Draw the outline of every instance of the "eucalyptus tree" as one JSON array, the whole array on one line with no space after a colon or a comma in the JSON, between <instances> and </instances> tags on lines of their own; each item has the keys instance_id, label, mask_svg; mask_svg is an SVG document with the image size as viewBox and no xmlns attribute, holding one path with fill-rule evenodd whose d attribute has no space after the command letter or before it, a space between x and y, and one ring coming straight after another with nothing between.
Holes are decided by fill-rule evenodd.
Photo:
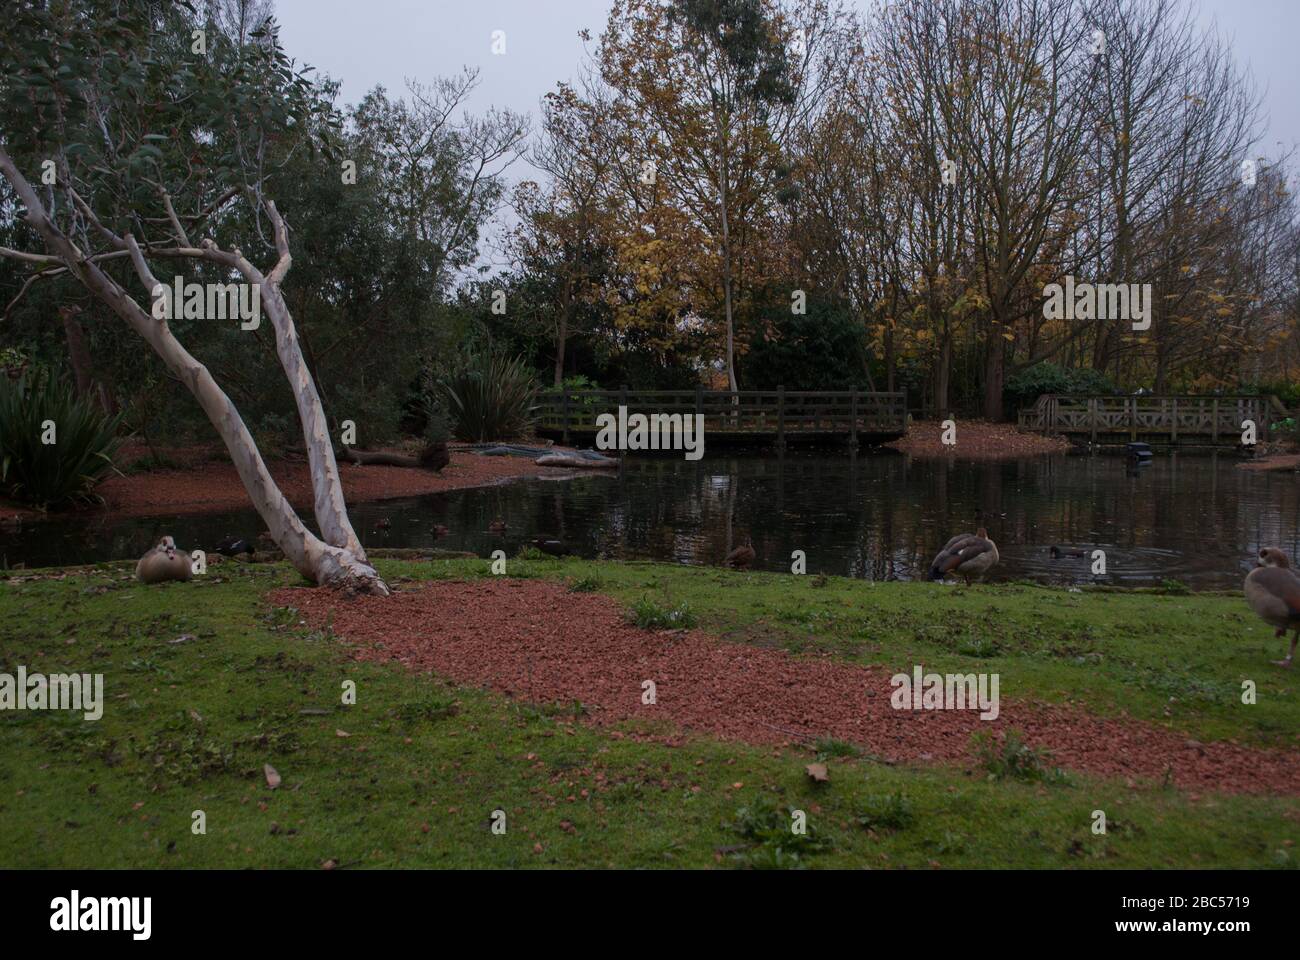
<instances>
[{"instance_id":1,"label":"eucalyptus tree","mask_svg":"<svg viewBox=\"0 0 1300 960\"><path fill-rule=\"evenodd\" d=\"M288 225L265 188L272 166L298 149L330 149L339 121L281 49L271 20L251 32L252 43L234 43L211 21L183 4L128 0L109 7L87 0L56 3L20 3L9 15L0 66L7 87L0 108L0 172L29 231L26 243L0 250L46 277L68 275L125 322L192 393L225 444L250 498L285 556L313 582L386 595L388 589L369 563L349 520L321 399L305 360L281 286L292 264ZM319 537L308 529L280 492L237 408L206 367L177 338L158 273L179 265L231 287L243 284L273 328L275 353L290 388L308 451ZM219 226L242 215L250 225L243 246L220 246L212 237Z\"/></svg>"}]
</instances>

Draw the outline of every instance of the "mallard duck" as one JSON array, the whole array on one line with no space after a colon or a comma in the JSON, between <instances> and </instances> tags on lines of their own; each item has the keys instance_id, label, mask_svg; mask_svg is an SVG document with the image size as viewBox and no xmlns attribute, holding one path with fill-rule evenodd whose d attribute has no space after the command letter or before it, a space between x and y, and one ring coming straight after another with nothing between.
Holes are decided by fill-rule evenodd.
<instances>
[{"instance_id":1,"label":"mallard duck","mask_svg":"<svg viewBox=\"0 0 1300 960\"><path fill-rule=\"evenodd\" d=\"M179 551L172 536L163 536L155 546L138 561L135 577L143 583L152 584L170 580L189 581L192 575L191 561L189 556Z\"/></svg>"},{"instance_id":2,"label":"mallard duck","mask_svg":"<svg viewBox=\"0 0 1300 960\"><path fill-rule=\"evenodd\" d=\"M1275 628L1277 637L1284 637L1289 630L1297 631L1292 638L1289 651L1284 660L1272 661L1277 665L1289 668L1292 664L1297 642L1300 637L1300 578L1290 568L1288 558L1280 549L1270 547L1259 550L1256 568L1250 571L1244 580L1244 592L1248 603L1256 615Z\"/></svg>"},{"instance_id":3,"label":"mallard duck","mask_svg":"<svg viewBox=\"0 0 1300 960\"><path fill-rule=\"evenodd\" d=\"M933 581L943 580L948 573L960 574L970 585L972 576L981 576L998 563L1000 558L996 545L988 536L987 530L981 526L975 534L963 534L952 537L935 558L929 572L929 579Z\"/></svg>"},{"instance_id":4,"label":"mallard duck","mask_svg":"<svg viewBox=\"0 0 1300 960\"><path fill-rule=\"evenodd\" d=\"M755 559L756 554L750 538L746 538L745 542L731 551L723 561L723 565L741 569L749 567Z\"/></svg>"}]
</instances>

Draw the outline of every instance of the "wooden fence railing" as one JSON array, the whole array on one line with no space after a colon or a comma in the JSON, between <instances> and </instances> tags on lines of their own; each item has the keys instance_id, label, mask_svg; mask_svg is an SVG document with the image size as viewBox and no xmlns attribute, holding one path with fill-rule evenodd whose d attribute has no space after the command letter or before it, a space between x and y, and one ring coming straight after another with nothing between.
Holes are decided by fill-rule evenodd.
<instances>
[{"instance_id":1,"label":"wooden fence railing","mask_svg":"<svg viewBox=\"0 0 1300 960\"><path fill-rule=\"evenodd\" d=\"M617 415L619 406L626 407L628 414L703 415L705 434L740 439L772 438L782 443L788 436L841 435L855 443L859 435L894 438L903 434L906 423L905 394L858 391L788 391L783 388L761 391L656 390L553 390L540 393L536 399L539 431L560 434L566 441L570 433L596 433L598 416L605 413Z\"/></svg>"},{"instance_id":2,"label":"wooden fence railing","mask_svg":"<svg viewBox=\"0 0 1300 960\"><path fill-rule=\"evenodd\" d=\"M1040 397L1034 407L1019 413L1020 426L1024 429L1070 435L1087 434L1094 442L1100 436L1111 438L1118 434L1128 434L1131 440L1142 436L1167 437L1171 443L1184 439L1207 439L1212 442L1235 443L1240 441L1244 421L1254 421L1257 439L1267 439L1270 423L1290 415L1273 396L1068 396L1049 394Z\"/></svg>"}]
</instances>

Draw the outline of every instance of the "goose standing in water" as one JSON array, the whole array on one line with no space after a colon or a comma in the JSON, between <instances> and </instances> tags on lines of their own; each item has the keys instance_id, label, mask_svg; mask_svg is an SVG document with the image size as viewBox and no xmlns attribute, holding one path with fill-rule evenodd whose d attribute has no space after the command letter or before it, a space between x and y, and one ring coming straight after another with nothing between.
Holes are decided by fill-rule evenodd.
<instances>
[{"instance_id":1,"label":"goose standing in water","mask_svg":"<svg viewBox=\"0 0 1300 960\"><path fill-rule=\"evenodd\" d=\"M996 545L988 536L986 528L980 527L975 534L962 534L952 537L935 558L929 572L929 580L942 581L948 573L954 573L964 577L970 586L972 576L981 576L998 563L1000 558Z\"/></svg>"},{"instance_id":2,"label":"goose standing in water","mask_svg":"<svg viewBox=\"0 0 1300 960\"><path fill-rule=\"evenodd\" d=\"M155 547L143 556L137 564L136 576L142 583L151 584L170 580L189 581L192 575L191 560L189 556L179 551L171 536L163 536Z\"/></svg>"},{"instance_id":3,"label":"goose standing in water","mask_svg":"<svg viewBox=\"0 0 1300 960\"><path fill-rule=\"evenodd\" d=\"M1257 565L1244 579L1244 592L1248 603L1256 614L1267 623L1276 628L1276 637L1284 637L1289 630L1297 631L1292 638L1289 651L1284 660L1273 661L1277 666L1291 667L1300 632L1300 578L1290 568L1288 558L1280 549L1270 547L1259 550Z\"/></svg>"}]
</instances>

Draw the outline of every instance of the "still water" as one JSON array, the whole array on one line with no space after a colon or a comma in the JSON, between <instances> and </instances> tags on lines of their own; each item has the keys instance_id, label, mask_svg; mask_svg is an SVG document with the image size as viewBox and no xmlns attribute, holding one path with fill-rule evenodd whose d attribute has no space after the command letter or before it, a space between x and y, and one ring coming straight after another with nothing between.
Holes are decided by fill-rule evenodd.
<instances>
[{"instance_id":1,"label":"still water","mask_svg":"<svg viewBox=\"0 0 1300 960\"><path fill-rule=\"evenodd\" d=\"M710 564L720 562L732 545L752 536L759 570L790 570L792 552L804 550L808 572L872 579L920 579L937 549L954 533L986 525L1003 558L989 579L1030 579L1053 583L1101 581L1134 586L1178 580L1199 589L1237 589L1260 545L1274 545L1300 556L1300 484L1295 473L1243 471L1231 454L1169 454L1136 471L1116 456L1056 456L997 463L922 461L891 453L829 454L824 452L718 457L692 462L665 458L628 458L621 470L560 480L539 480L352 506L352 520L366 547L438 547L487 555L499 548L511 555L536 535L558 538L578 556ZM136 557L165 532L185 549L210 549L225 535L254 538L265 527L252 510L229 514L54 520L0 533L0 563L33 567ZM1086 551L1087 557L1050 559L1050 546ZM1091 553L1105 551L1106 575L1093 577ZM490 533L487 526L498 516L509 524L505 534ZM450 528L443 538L434 533L435 524Z\"/></svg>"}]
</instances>

